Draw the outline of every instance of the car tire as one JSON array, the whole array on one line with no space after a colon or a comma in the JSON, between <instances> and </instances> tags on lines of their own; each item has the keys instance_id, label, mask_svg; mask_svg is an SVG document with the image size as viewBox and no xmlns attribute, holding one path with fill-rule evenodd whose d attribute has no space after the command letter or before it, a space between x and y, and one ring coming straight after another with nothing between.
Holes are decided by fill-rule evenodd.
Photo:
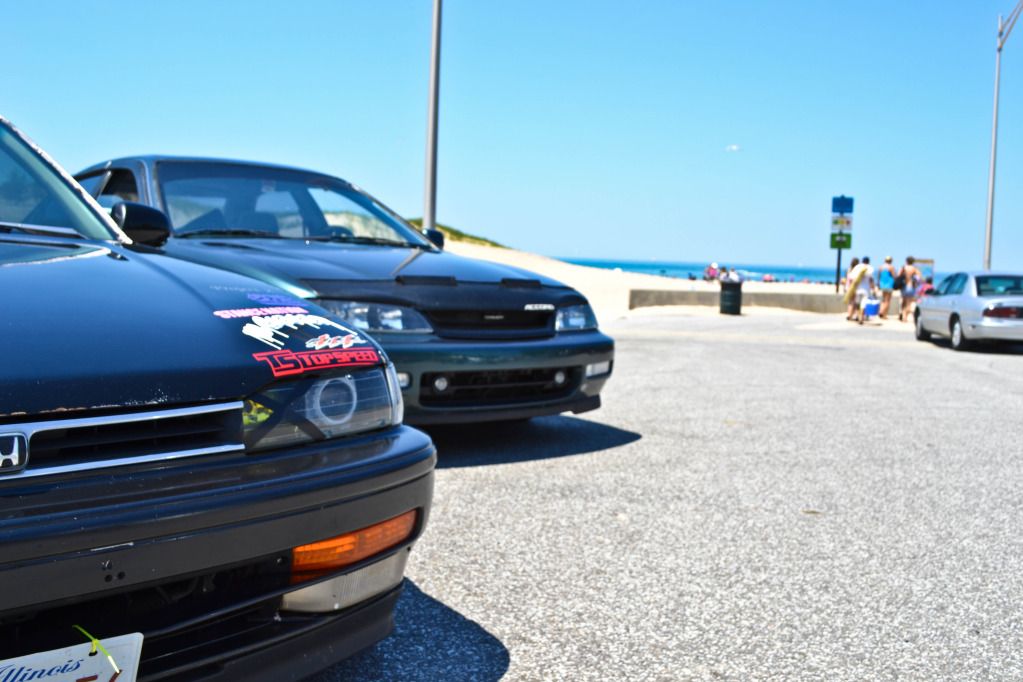
<instances>
[{"instance_id":1,"label":"car tire","mask_svg":"<svg viewBox=\"0 0 1023 682\"><path fill-rule=\"evenodd\" d=\"M958 316L953 316L950 322L950 333L951 347L955 350L960 351L968 349L971 343L966 338L962 322Z\"/></svg>"},{"instance_id":2,"label":"car tire","mask_svg":"<svg viewBox=\"0 0 1023 682\"><path fill-rule=\"evenodd\" d=\"M931 333L926 330L923 326L921 316L919 311L917 311L914 316L914 322L915 338L920 341L928 341L931 337Z\"/></svg>"}]
</instances>

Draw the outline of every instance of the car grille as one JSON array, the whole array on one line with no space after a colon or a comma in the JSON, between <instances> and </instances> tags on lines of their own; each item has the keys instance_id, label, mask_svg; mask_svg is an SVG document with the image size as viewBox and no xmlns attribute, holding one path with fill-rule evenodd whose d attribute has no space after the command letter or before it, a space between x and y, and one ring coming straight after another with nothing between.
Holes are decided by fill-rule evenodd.
<instances>
[{"instance_id":1,"label":"car grille","mask_svg":"<svg viewBox=\"0 0 1023 682\"><path fill-rule=\"evenodd\" d=\"M103 465L109 466L243 449L242 438L242 404L237 402L182 408L76 418L0 426L0 434L21 433L28 441L28 461L24 471L9 476L28 476L61 473Z\"/></svg>"},{"instance_id":2,"label":"car grille","mask_svg":"<svg viewBox=\"0 0 1023 682\"><path fill-rule=\"evenodd\" d=\"M465 407L484 405L488 406L552 400L569 396L579 387L582 375L582 368L553 368L437 373L424 373L421 379L420 404L424 406ZM449 383L444 391L437 391L434 386L435 380L442 375ZM560 371L564 377L564 382L558 385L556 377Z\"/></svg>"},{"instance_id":3,"label":"car grille","mask_svg":"<svg viewBox=\"0 0 1023 682\"><path fill-rule=\"evenodd\" d=\"M515 339L548 337L554 334L554 312L546 310L537 311L515 310L434 310L425 312L438 335L443 337L473 339Z\"/></svg>"}]
</instances>

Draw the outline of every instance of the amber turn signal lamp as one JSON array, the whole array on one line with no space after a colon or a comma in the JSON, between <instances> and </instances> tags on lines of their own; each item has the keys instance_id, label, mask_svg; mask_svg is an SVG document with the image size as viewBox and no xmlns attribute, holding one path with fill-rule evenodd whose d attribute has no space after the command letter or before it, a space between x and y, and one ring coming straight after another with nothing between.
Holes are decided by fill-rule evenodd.
<instances>
[{"instance_id":1,"label":"amber turn signal lamp","mask_svg":"<svg viewBox=\"0 0 1023 682\"><path fill-rule=\"evenodd\" d=\"M291 583L306 581L336 571L398 545L409 537L414 529L417 517L417 510L412 510L393 518L356 531L325 540L296 547L293 552Z\"/></svg>"}]
</instances>

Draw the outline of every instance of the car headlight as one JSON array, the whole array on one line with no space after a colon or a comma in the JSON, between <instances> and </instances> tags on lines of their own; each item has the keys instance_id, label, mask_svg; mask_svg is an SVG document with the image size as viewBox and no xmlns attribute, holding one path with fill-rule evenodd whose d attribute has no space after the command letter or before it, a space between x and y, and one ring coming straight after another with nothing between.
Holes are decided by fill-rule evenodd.
<instances>
[{"instance_id":1,"label":"car headlight","mask_svg":"<svg viewBox=\"0 0 1023 682\"><path fill-rule=\"evenodd\" d=\"M426 318L418 311L409 307L383 303L319 299L313 302L327 309L353 327L370 332L411 332L428 333L433 331Z\"/></svg>"},{"instance_id":2,"label":"car headlight","mask_svg":"<svg viewBox=\"0 0 1023 682\"><path fill-rule=\"evenodd\" d=\"M336 374L326 377L279 383L244 400L243 417L244 442L248 452L291 446L340 437L399 424L404 416L402 398L392 364L385 369L379 367L362 371Z\"/></svg>"},{"instance_id":3,"label":"car headlight","mask_svg":"<svg viewBox=\"0 0 1023 682\"><path fill-rule=\"evenodd\" d=\"M594 312L588 304L580 304L557 309L556 320L556 331L562 331L589 330L596 329L598 325Z\"/></svg>"}]
</instances>

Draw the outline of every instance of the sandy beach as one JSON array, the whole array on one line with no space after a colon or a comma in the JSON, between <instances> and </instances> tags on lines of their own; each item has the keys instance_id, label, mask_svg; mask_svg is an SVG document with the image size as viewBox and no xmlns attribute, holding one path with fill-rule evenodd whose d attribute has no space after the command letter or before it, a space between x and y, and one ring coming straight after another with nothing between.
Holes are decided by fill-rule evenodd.
<instances>
[{"instance_id":1,"label":"sandy beach","mask_svg":"<svg viewBox=\"0 0 1023 682\"><path fill-rule=\"evenodd\" d=\"M588 298L601 321L609 321L626 316L629 312L629 292L634 289L678 290L687 291L718 291L718 284L713 282L694 281L577 265L540 255L511 249L484 246L451 241L444 248L455 254L497 262L532 271L558 280L577 289ZM767 292L797 294L834 294L833 285L794 283L771 283L748 281L742 286L745 292Z\"/></svg>"}]
</instances>

